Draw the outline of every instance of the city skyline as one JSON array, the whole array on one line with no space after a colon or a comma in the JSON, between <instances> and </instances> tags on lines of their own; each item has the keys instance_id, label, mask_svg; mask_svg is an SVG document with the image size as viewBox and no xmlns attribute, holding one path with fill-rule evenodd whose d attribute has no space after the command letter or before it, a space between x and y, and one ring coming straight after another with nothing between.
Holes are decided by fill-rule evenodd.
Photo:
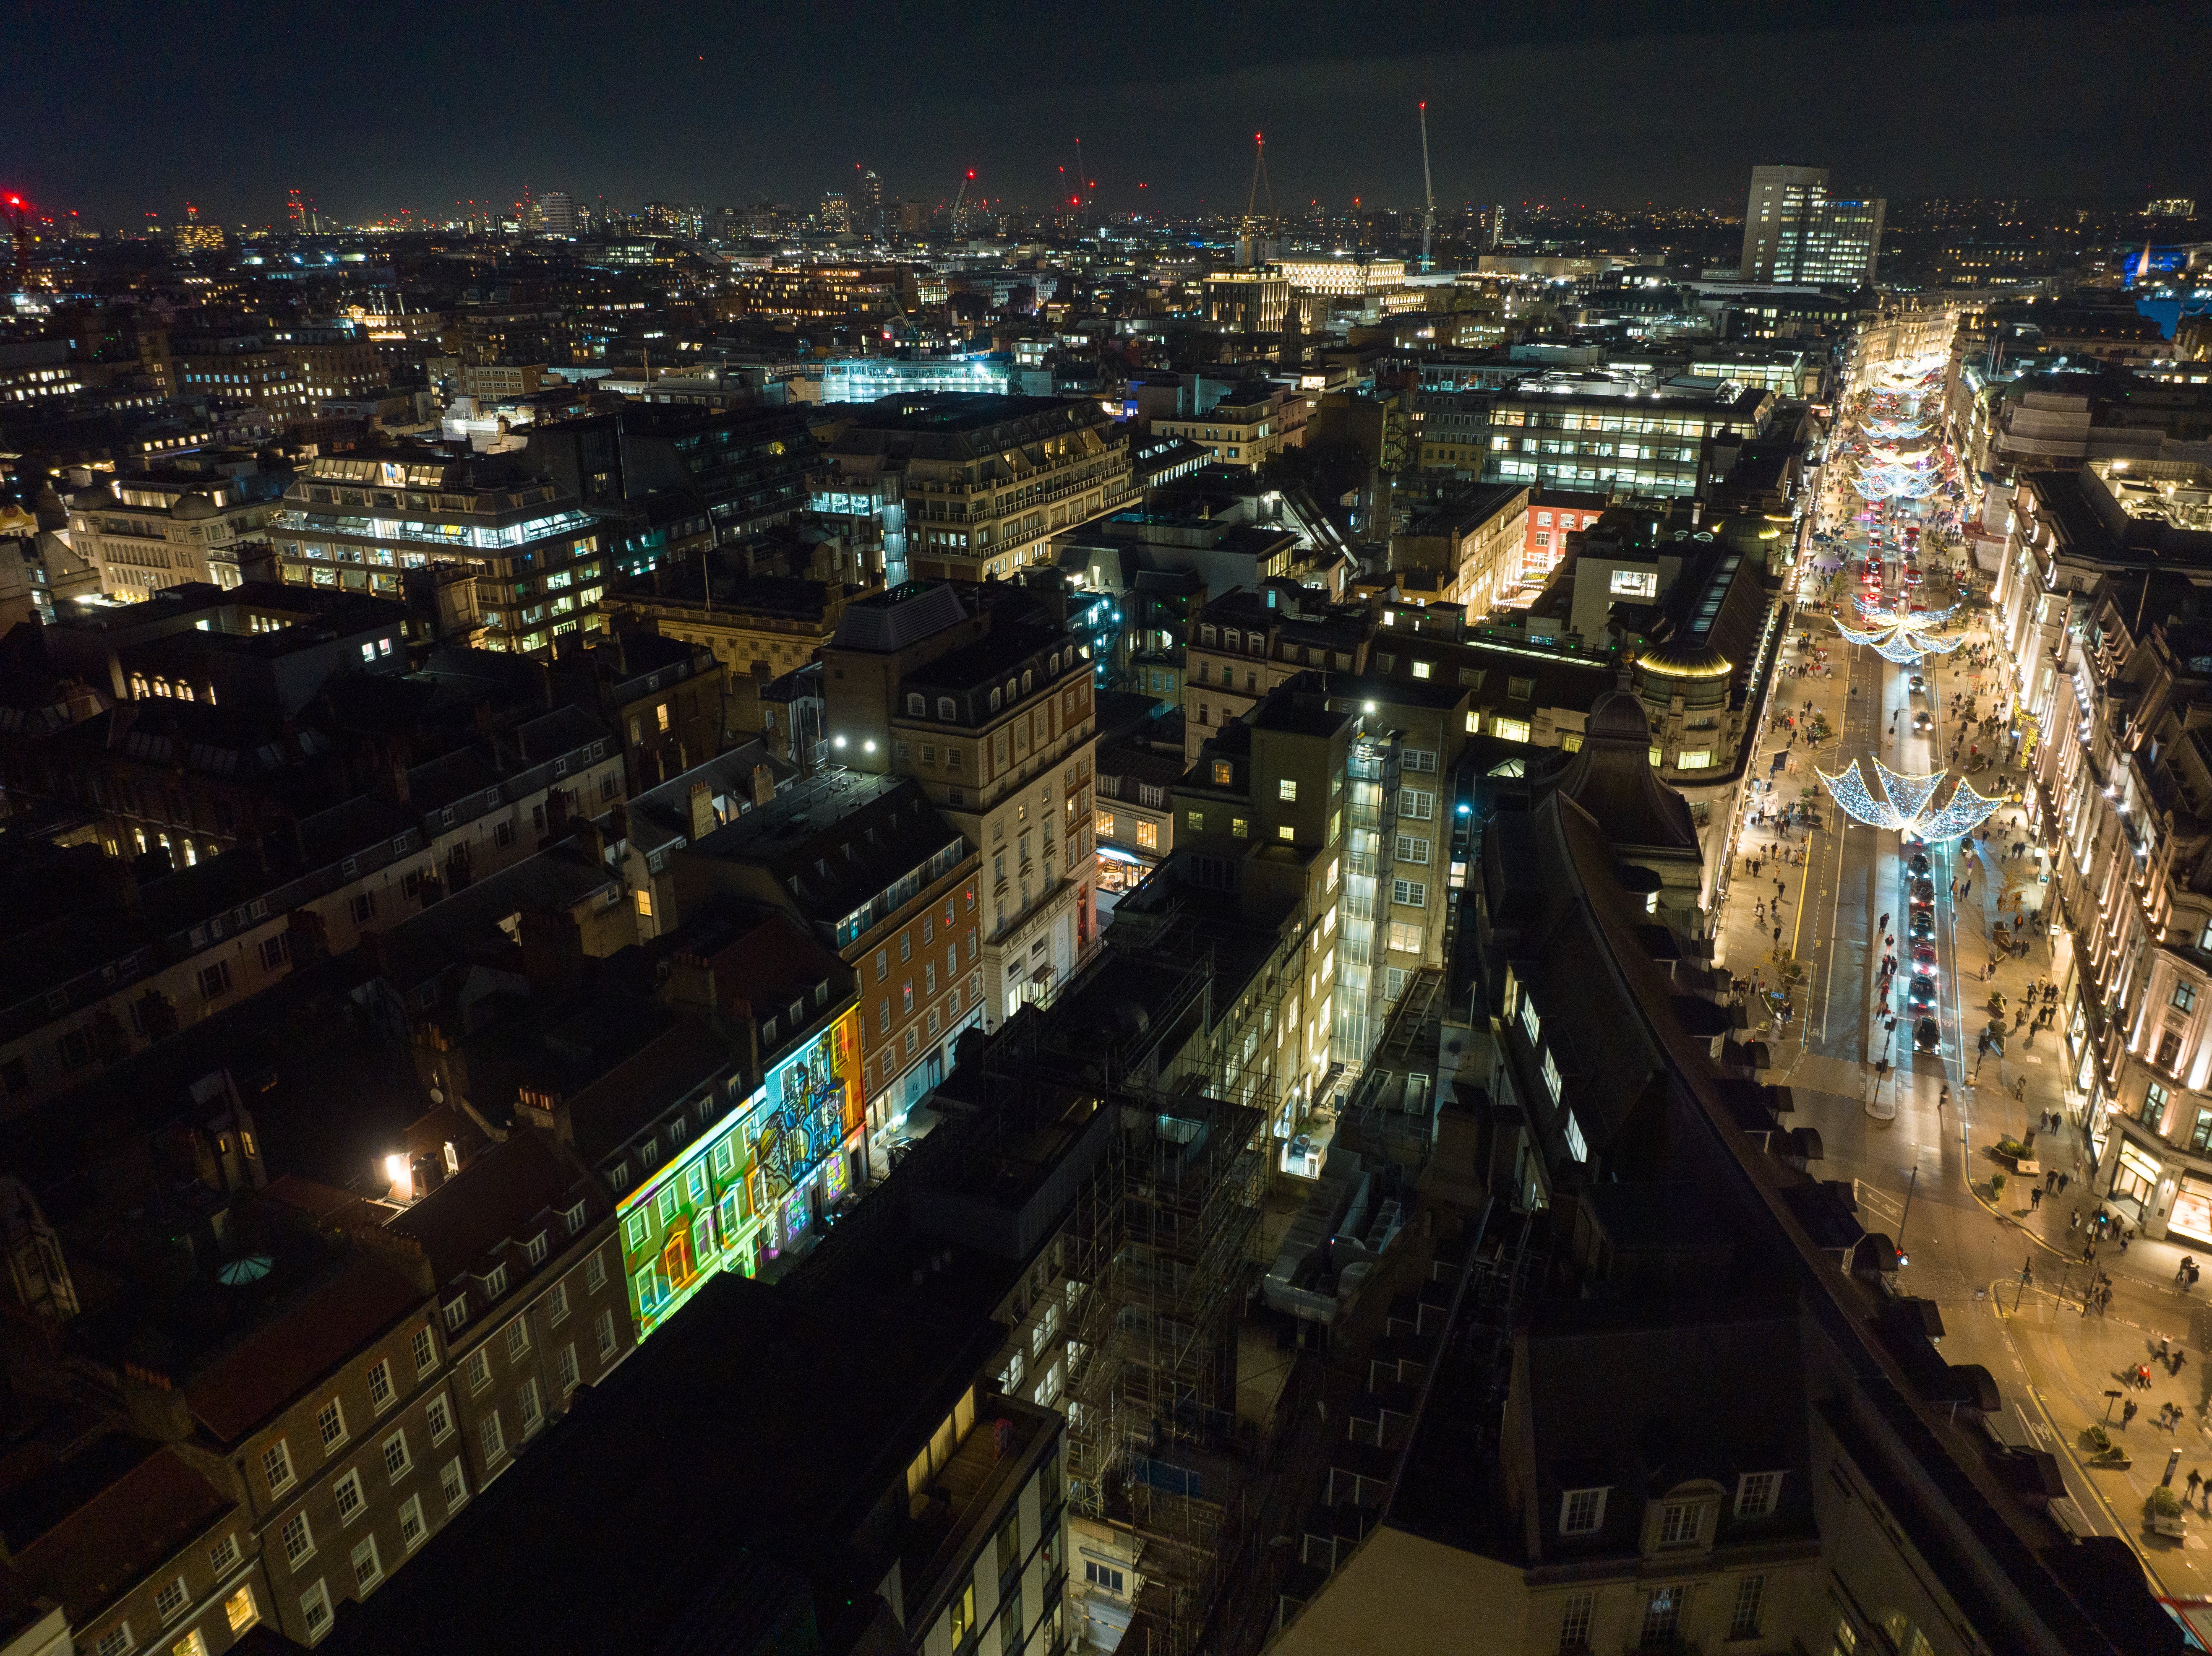
<instances>
[{"instance_id":1,"label":"city skyline","mask_svg":"<svg viewBox=\"0 0 2212 1656\"><path fill-rule=\"evenodd\" d=\"M286 191L302 189L341 222L451 214L456 202L505 207L523 188L565 190L582 203L811 202L872 166L888 194L930 205L950 197L969 167L987 200L1048 209L1081 151L1094 211L1194 215L1242 211L1251 185L1251 133L1265 130L1276 206L1419 209L1421 184L1415 105L1427 99L1438 203L1538 200L1729 207L1753 161L1799 158L1828 167L1840 191L1870 195L2203 195L2208 98L2172 45L2212 18L2212 6L2069 8L2068 51L2050 52L2051 6L1990 2L1966 10L1893 7L1878 27L1845 22L1838 8L1796 8L1781 27L1750 8L1714 3L1668 14L1619 7L1595 31L1571 28L1528 7L1487 17L1480 49L1422 4L1370 21L1370 38L1432 40L1433 52L1376 53L1339 43L1325 8L1293 5L1267 31L1156 17L1134 20L1119 53L1062 24L923 29L905 13L866 6L835 36L804 16L716 27L642 7L608 34L594 14L550 7L527 40L450 41L452 73L398 76L339 49L345 32L308 28L253 36L220 27L186 39L64 21L46 32L46 74L0 118L8 185L45 208L112 227L175 216L189 201L221 222L281 222ZM82 90L109 79L132 86L132 118L116 121ZM2039 141L2022 144L2008 112L2033 95ZM1808 88L1809 63L1831 77Z\"/></svg>"}]
</instances>

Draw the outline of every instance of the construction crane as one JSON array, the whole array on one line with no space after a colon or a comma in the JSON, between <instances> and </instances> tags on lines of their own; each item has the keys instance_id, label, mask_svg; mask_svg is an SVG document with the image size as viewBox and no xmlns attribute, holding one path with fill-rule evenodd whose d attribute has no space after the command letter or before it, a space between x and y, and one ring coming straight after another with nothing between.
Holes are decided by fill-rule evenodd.
<instances>
[{"instance_id":1,"label":"construction crane","mask_svg":"<svg viewBox=\"0 0 2212 1656\"><path fill-rule=\"evenodd\" d=\"M951 212L950 220L952 233L957 236L961 231L963 206L966 185L975 180L975 174L973 169L969 169L960 185Z\"/></svg>"},{"instance_id":2,"label":"construction crane","mask_svg":"<svg viewBox=\"0 0 2212 1656\"><path fill-rule=\"evenodd\" d=\"M1435 209L1425 120L1426 104L1424 100L1419 106L1424 172L1425 200L1420 261L1420 270L1425 274L1431 270L1431 241L1435 221Z\"/></svg>"}]
</instances>

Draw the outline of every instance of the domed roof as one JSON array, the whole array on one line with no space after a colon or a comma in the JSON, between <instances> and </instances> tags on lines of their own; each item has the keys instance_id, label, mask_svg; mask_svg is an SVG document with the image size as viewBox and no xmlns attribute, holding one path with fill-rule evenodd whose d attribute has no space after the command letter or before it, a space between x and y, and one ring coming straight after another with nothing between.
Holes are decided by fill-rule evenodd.
<instances>
[{"instance_id":1,"label":"domed roof","mask_svg":"<svg viewBox=\"0 0 2212 1656\"><path fill-rule=\"evenodd\" d=\"M1667 677L1701 679L1726 677L1734 671L1733 664L1713 646L1703 643L1661 643L1646 647L1638 658L1638 664L1644 672Z\"/></svg>"},{"instance_id":2,"label":"domed roof","mask_svg":"<svg viewBox=\"0 0 2212 1656\"><path fill-rule=\"evenodd\" d=\"M218 508L206 495L195 493L183 495L175 501L171 509L171 515L176 519L191 521L214 518L218 515Z\"/></svg>"},{"instance_id":3,"label":"domed roof","mask_svg":"<svg viewBox=\"0 0 2212 1656\"><path fill-rule=\"evenodd\" d=\"M1615 688L1597 698L1587 716L1585 738L1609 738L1633 741L1640 749L1648 748L1650 737L1649 718L1641 699L1626 689Z\"/></svg>"}]
</instances>

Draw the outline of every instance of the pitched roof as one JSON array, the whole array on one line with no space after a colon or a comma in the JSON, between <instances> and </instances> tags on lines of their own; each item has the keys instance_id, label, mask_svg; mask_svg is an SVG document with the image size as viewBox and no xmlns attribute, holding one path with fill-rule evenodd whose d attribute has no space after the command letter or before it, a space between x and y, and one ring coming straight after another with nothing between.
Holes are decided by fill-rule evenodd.
<instances>
[{"instance_id":1,"label":"pitched roof","mask_svg":"<svg viewBox=\"0 0 2212 1656\"><path fill-rule=\"evenodd\" d=\"M34 1590L61 1601L72 1623L80 1626L235 1505L190 1465L174 1446L157 1447L14 1555L15 1566Z\"/></svg>"},{"instance_id":2,"label":"pitched roof","mask_svg":"<svg viewBox=\"0 0 2212 1656\"><path fill-rule=\"evenodd\" d=\"M442 1283L472 1267L503 1241L523 1238L533 1219L550 1210L563 1210L577 1199L576 1187L589 1179L544 1133L519 1131L484 1152L453 1177L386 1222L387 1231L420 1242L431 1265L434 1282Z\"/></svg>"},{"instance_id":3,"label":"pitched roof","mask_svg":"<svg viewBox=\"0 0 2212 1656\"><path fill-rule=\"evenodd\" d=\"M331 1277L202 1368L185 1386L190 1410L219 1442L230 1446L242 1440L318 1379L327 1374L427 1298L394 1265L370 1253L351 1254Z\"/></svg>"}]
</instances>

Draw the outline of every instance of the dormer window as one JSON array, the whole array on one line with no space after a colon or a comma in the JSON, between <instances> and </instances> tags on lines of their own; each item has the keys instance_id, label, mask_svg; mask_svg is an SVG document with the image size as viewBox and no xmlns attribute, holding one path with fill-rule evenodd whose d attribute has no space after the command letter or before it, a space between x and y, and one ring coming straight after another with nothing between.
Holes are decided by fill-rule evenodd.
<instances>
[{"instance_id":1,"label":"dormer window","mask_svg":"<svg viewBox=\"0 0 2212 1656\"><path fill-rule=\"evenodd\" d=\"M1000 711L1002 706L1002 695L1000 688L994 688L990 691L988 703L990 710L994 713Z\"/></svg>"},{"instance_id":2,"label":"dormer window","mask_svg":"<svg viewBox=\"0 0 2212 1656\"><path fill-rule=\"evenodd\" d=\"M505 1264L494 1265L482 1278L483 1290L489 1300L495 1300L505 1293L507 1287L507 1271Z\"/></svg>"},{"instance_id":3,"label":"dormer window","mask_svg":"<svg viewBox=\"0 0 2212 1656\"><path fill-rule=\"evenodd\" d=\"M1025 669L1021 676L1021 686L1022 693L1027 695L1031 691L1033 682L1033 674Z\"/></svg>"},{"instance_id":4,"label":"dormer window","mask_svg":"<svg viewBox=\"0 0 2212 1656\"><path fill-rule=\"evenodd\" d=\"M805 1016L805 1003L803 999L798 999L790 1004L787 1012L795 1030L803 1024Z\"/></svg>"},{"instance_id":5,"label":"dormer window","mask_svg":"<svg viewBox=\"0 0 2212 1656\"><path fill-rule=\"evenodd\" d=\"M957 718L957 707L953 698L941 696L937 700L938 715L940 721L950 722Z\"/></svg>"},{"instance_id":6,"label":"dormer window","mask_svg":"<svg viewBox=\"0 0 2212 1656\"><path fill-rule=\"evenodd\" d=\"M814 1004L817 1007L825 1005L830 996L830 983L825 980L815 985L814 994Z\"/></svg>"},{"instance_id":7,"label":"dormer window","mask_svg":"<svg viewBox=\"0 0 2212 1656\"><path fill-rule=\"evenodd\" d=\"M526 1253L529 1264L533 1266L542 1264L547 1255L548 1245L546 1234L541 1232L528 1240L526 1245Z\"/></svg>"},{"instance_id":8,"label":"dormer window","mask_svg":"<svg viewBox=\"0 0 2212 1656\"><path fill-rule=\"evenodd\" d=\"M1743 1474L1740 1476L1734 1511L1739 1520L1768 1517L1778 1508L1779 1490L1785 1474L1779 1471Z\"/></svg>"},{"instance_id":9,"label":"dormer window","mask_svg":"<svg viewBox=\"0 0 2212 1656\"><path fill-rule=\"evenodd\" d=\"M925 715L926 705L926 698L920 693L909 693L907 698L908 713L910 716L921 717Z\"/></svg>"},{"instance_id":10,"label":"dormer window","mask_svg":"<svg viewBox=\"0 0 2212 1656\"><path fill-rule=\"evenodd\" d=\"M772 1015L763 1022L763 1042L764 1046L772 1048L779 1040L779 1019Z\"/></svg>"},{"instance_id":11,"label":"dormer window","mask_svg":"<svg viewBox=\"0 0 2212 1656\"><path fill-rule=\"evenodd\" d=\"M1608 1490L1608 1486L1567 1490L1563 1493L1559 1524L1559 1534L1569 1537L1596 1534L1602 1526Z\"/></svg>"},{"instance_id":12,"label":"dormer window","mask_svg":"<svg viewBox=\"0 0 2212 1656\"><path fill-rule=\"evenodd\" d=\"M586 1205L580 1202L568 1208L564 1215L564 1225L568 1234L573 1236L580 1233L583 1228L586 1221Z\"/></svg>"}]
</instances>

